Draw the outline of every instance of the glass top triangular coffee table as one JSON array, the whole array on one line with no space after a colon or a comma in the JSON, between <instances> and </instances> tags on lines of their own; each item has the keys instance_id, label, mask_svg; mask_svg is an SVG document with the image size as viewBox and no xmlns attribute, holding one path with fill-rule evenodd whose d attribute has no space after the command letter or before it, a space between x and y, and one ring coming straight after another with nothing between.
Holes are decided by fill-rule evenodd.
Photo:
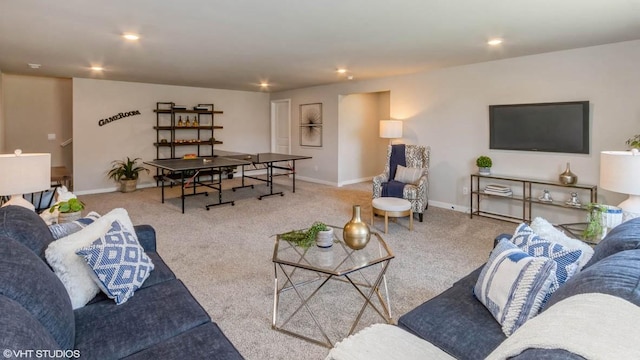
<instances>
[{"instance_id":1,"label":"glass top triangular coffee table","mask_svg":"<svg viewBox=\"0 0 640 360\"><path fill-rule=\"evenodd\" d=\"M335 321L334 315L341 310L341 298L347 295L345 289L352 289L356 294L357 299L350 301L355 304L355 318L348 333L337 335L337 341L353 333L367 308L373 309L386 323L394 323L391 314L386 278L385 276L390 260L395 257L379 233L372 232L370 240L366 247L360 250L354 250L348 247L342 239L342 228L332 226L334 230L334 244L328 248L320 248L314 244L306 250L294 245L277 235L275 241L273 257L275 279L272 329L327 347L333 347L333 342L325 329L326 325ZM292 326L296 321L304 327L315 325L320 333L319 339L302 333L299 326ZM327 294L322 293L331 280L348 284L342 288L327 290ZM303 314L310 317L311 321L298 320ZM384 285L384 298L381 292L381 285ZM316 297L324 297L315 302ZM330 311L322 311L328 306ZM280 321L279 316L287 317Z\"/></svg>"}]
</instances>

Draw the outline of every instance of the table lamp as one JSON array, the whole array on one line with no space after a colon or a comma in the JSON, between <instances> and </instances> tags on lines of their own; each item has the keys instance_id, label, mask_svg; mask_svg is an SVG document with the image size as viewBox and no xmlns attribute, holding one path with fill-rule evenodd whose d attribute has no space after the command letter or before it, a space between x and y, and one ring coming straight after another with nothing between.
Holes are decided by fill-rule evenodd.
<instances>
[{"instance_id":1,"label":"table lamp","mask_svg":"<svg viewBox=\"0 0 640 360\"><path fill-rule=\"evenodd\" d=\"M628 198L617 206L626 212L640 214L640 152L636 151L601 151L600 178L600 186L605 189L620 193L629 194Z\"/></svg>"},{"instance_id":2,"label":"table lamp","mask_svg":"<svg viewBox=\"0 0 640 360\"><path fill-rule=\"evenodd\" d=\"M402 125L402 121L396 120L380 120L379 131L381 138L389 138L391 143L393 138L401 138L402 136L403 129Z\"/></svg>"},{"instance_id":3,"label":"table lamp","mask_svg":"<svg viewBox=\"0 0 640 360\"><path fill-rule=\"evenodd\" d=\"M35 206L21 196L25 194L47 190L51 188L51 154L47 153L35 153L23 154L19 149L13 154L4 154L0 155L0 167L2 174L0 177L0 196L4 196L11 195L11 199L2 206L16 205L35 210Z\"/></svg>"}]
</instances>

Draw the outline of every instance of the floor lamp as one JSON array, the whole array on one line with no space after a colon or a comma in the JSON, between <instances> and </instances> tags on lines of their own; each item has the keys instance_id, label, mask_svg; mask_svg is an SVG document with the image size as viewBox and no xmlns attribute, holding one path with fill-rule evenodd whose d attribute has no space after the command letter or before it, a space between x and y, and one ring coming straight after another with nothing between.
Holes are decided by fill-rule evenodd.
<instances>
[{"instance_id":1,"label":"floor lamp","mask_svg":"<svg viewBox=\"0 0 640 360\"><path fill-rule=\"evenodd\" d=\"M403 132L402 121L396 120L381 120L379 127L379 133L381 138L390 138L389 143L391 146L393 139L401 138Z\"/></svg>"},{"instance_id":2,"label":"floor lamp","mask_svg":"<svg viewBox=\"0 0 640 360\"><path fill-rule=\"evenodd\" d=\"M11 199L2 206L16 205L35 210L35 206L25 199L21 195L47 190L51 188L51 154L47 153L37 153L23 154L20 150L16 150L14 154L4 154L0 155L0 169L2 169L2 174L0 177L0 196L6 196L11 195Z\"/></svg>"},{"instance_id":3,"label":"floor lamp","mask_svg":"<svg viewBox=\"0 0 640 360\"><path fill-rule=\"evenodd\" d=\"M628 198L617 206L627 213L637 214L631 217L640 216L640 152L636 151L601 151L600 178L600 186L605 189L620 193L629 194Z\"/></svg>"}]
</instances>

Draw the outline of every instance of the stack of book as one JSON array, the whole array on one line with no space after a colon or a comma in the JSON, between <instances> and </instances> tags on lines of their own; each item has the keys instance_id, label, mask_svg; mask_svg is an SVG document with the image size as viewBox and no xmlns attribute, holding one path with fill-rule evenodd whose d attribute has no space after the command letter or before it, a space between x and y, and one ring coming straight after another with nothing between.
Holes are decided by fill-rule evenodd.
<instances>
[{"instance_id":1,"label":"stack of book","mask_svg":"<svg viewBox=\"0 0 640 360\"><path fill-rule=\"evenodd\" d=\"M512 196L513 194L511 188L507 186L496 184L488 184L484 189L484 193L493 195L504 196Z\"/></svg>"}]
</instances>

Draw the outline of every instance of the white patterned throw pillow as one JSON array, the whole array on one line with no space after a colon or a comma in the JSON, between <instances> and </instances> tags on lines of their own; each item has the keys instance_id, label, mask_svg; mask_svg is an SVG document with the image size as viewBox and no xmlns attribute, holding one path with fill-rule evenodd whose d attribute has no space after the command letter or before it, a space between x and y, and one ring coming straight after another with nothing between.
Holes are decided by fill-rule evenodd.
<instances>
[{"instance_id":1,"label":"white patterned throw pillow","mask_svg":"<svg viewBox=\"0 0 640 360\"><path fill-rule=\"evenodd\" d=\"M92 278L92 271L83 259L76 254L76 250L90 245L109 230L112 222L117 219L127 228L133 231L135 230L126 210L122 208L116 208L97 219L91 224L79 231L50 243L45 252L45 256L48 263L65 287L71 300L73 309L82 308L101 291Z\"/></svg>"},{"instance_id":2,"label":"white patterned throw pillow","mask_svg":"<svg viewBox=\"0 0 640 360\"><path fill-rule=\"evenodd\" d=\"M397 165L396 173L394 180L407 184L417 185L418 182L423 172L423 168L411 168L405 167L401 165Z\"/></svg>"},{"instance_id":3,"label":"white patterned throw pillow","mask_svg":"<svg viewBox=\"0 0 640 360\"><path fill-rule=\"evenodd\" d=\"M527 321L537 315L554 277L557 264L553 261L543 257L532 257L507 240L502 240L492 251L488 261L483 268L474 289L474 293L480 302L484 304L494 317L502 326L503 332L508 336Z\"/></svg>"},{"instance_id":4,"label":"white patterned throw pillow","mask_svg":"<svg viewBox=\"0 0 640 360\"><path fill-rule=\"evenodd\" d=\"M556 273L551 286L543 302L543 306L551 295L563 284L571 277L579 271L578 262L582 254L582 250L576 250L567 248L557 243L544 239L539 236L526 224L522 222L516 229L511 241L523 251L532 256L539 257L546 257L556 262L557 266Z\"/></svg>"},{"instance_id":5,"label":"white patterned throw pillow","mask_svg":"<svg viewBox=\"0 0 640 360\"><path fill-rule=\"evenodd\" d=\"M536 217L531 223L530 226L533 231L541 237L547 240L558 243L569 249L580 250L583 252L578 261L578 271L582 269L594 254L594 249L583 241L568 236L563 232L559 230L546 220L540 217Z\"/></svg>"},{"instance_id":6,"label":"white patterned throw pillow","mask_svg":"<svg viewBox=\"0 0 640 360\"><path fill-rule=\"evenodd\" d=\"M147 279L154 267L150 258L145 254L144 250L140 245L134 232L125 228L120 222L115 220L106 234L93 242L91 246L79 249L75 253L83 257L94 273L93 279L103 292L110 298L115 300L118 305L126 302L143 283Z\"/></svg>"}]
</instances>

